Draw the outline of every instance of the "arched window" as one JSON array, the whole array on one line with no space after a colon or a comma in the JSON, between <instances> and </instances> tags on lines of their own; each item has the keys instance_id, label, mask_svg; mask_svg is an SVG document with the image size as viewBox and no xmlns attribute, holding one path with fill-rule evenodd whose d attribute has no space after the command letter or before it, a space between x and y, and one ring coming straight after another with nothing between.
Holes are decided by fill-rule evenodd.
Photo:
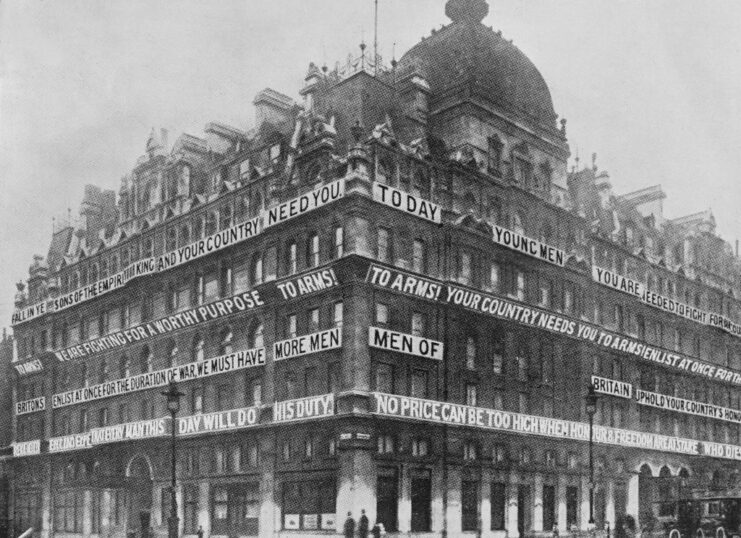
<instances>
[{"instance_id":1,"label":"arched window","mask_svg":"<svg viewBox=\"0 0 741 538\"><path fill-rule=\"evenodd\" d=\"M412 195L423 198L429 198L430 183L428 178L425 172L421 170L417 170L414 176L414 179L412 187Z\"/></svg>"},{"instance_id":2,"label":"arched window","mask_svg":"<svg viewBox=\"0 0 741 538\"><path fill-rule=\"evenodd\" d=\"M250 202L250 215L255 216L259 215L259 213L262 207L262 197L259 192L255 192L252 196Z\"/></svg>"},{"instance_id":3,"label":"arched window","mask_svg":"<svg viewBox=\"0 0 741 538\"><path fill-rule=\"evenodd\" d=\"M107 276L108 276L108 262L107 260L103 260L101 261L100 272L100 277L103 278Z\"/></svg>"},{"instance_id":4,"label":"arched window","mask_svg":"<svg viewBox=\"0 0 741 538\"><path fill-rule=\"evenodd\" d=\"M72 291L76 290L79 286L80 279L79 274L78 272L75 272L72 276L70 283L70 291Z\"/></svg>"},{"instance_id":5,"label":"arched window","mask_svg":"<svg viewBox=\"0 0 741 538\"><path fill-rule=\"evenodd\" d=\"M144 246L143 257L148 258L153 256L153 242L151 238L147 238L144 242Z\"/></svg>"},{"instance_id":6,"label":"arched window","mask_svg":"<svg viewBox=\"0 0 741 538\"><path fill-rule=\"evenodd\" d=\"M232 224L232 211L231 206L223 206L220 212L221 214L220 229L223 230L228 229Z\"/></svg>"},{"instance_id":7,"label":"arched window","mask_svg":"<svg viewBox=\"0 0 741 538\"><path fill-rule=\"evenodd\" d=\"M476 355L476 341L473 336L469 336L466 341L466 367L469 369L475 369Z\"/></svg>"},{"instance_id":8,"label":"arched window","mask_svg":"<svg viewBox=\"0 0 741 538\"><path fill-rule=\"evenodd\" d=\"M166 251L170 252L177 248L177 232L175 228L170 228L167 232L166 247Z\"/></svg>"},{"instance_id":9,"label":"arched window","mask_svg":"<svg viewBox=\"0 0 741 538\"><path fill-rule=\"evenodd\" d=\"M109 375L107 362L106 359L102 359L99 365L98 376L98 384L103 383L108 380L108 375Z\"/></svg>"},{"instance_id":10,"label":"arched window","mask_svg":"<svg viewBox=\"0 0 741 538\"><path fill-rule=\"evenodd\" d=\"M178 365L178 355L179 351L175 340L171 338L168 342L166 350L167 350L168 363L168 367L172 367Z\"/></svg>"},{"instance_id":11,"label":"arched window","mask_svg":"<svg viewBox=\"0 0 741 538\"><path fill-rule=\"evenodd\" d=\"M308 237L307 250L307 267L315 267L319 265L320 258L319 241L319 237L317 233L313 233Z\"/></svg>"},{"instance_id":12,"label":"arched window","mask_svg":"<svg viewBox=\"0 0 741 538\"><path fill-rule=\"evenodd\" d=\"M179 244L181 247L186 245L190 243L190 228L187 224L182 226L180 230Z\"/></svg>"},{"instance_id":13,"label":"arched window","mask_svg":"<svg viewBox=\"0 0 741 538\"><path fill-rule=\"evenodd\" d=\"M217 231L217 227L218 219L216 212L212 211L207 214L206 220L206 226L205 233L207 237L213 234Z\"/></svg>"},{"instance_id":14,"label":"arched window","mask_svg":"<svg viewBox=\"0 0 741 538\"><path fill-rule=\"evenodd\" d=\"M233 333L230 327L226 327L221 330L220 335L220 355L225 355L233 353Z\"/></svg>"},{"instance_id":15,"label":"arched window","mask_svg":"<svg viewBox=\"0 0 741 538\"><path fill-rule=\"evenodd\" d=\"M250 278L252 286L254 286L262 283L263 279L263 262L261 253L255 253L252 258Z\"/></svg>"},{"instance_id":16,"label":"arched window","mask_svg":"<svg viewBox=\"0 0 741 538\"><path fill-rule=\"evenodd\" d=\"M297 264L297 245L295 241L289 243L287 250L287 266L288 274L292 274L296 273L298 269Z\"/></svg>"},{"instance_id":17,"label":"arched window","mask_svg":"<svg viewBox=\"0 0 741 538\"><path fill-rule=\"evenodd\" d=\"M193 228L193 240L199 240L203 235L204 221L205 217L201 215L195 218Z\"/></svg>"},{"instance_id":18,"label":"arched window","mask_svg":"<svg viewBox=\"0 0 741 538\"><path fill-rule=\"evenodd\" d=\"M120 368L119 374L121 378L125 378L130 377L130 361L127 355L124 354L121 359L119 364Z\"/></svg>"},{"instance_id":19,"label":"arched window","mask_svg":"<svg viewBox=\"0 0 741 538\"><path fill-rule=\"evenodd\" d=\"M74 462L70 460L65 467L64 476L64 480L67 481L73 481L75 478L75 467Z\"/></svg>"},{"instance_id":20,"label":"arched window","mask_svg":"<svg viewBox=\"0 0 741 538\"><path fill-rule=\"evenodd\" d=\"M126 269L129 264L129 255L128 248L124 247L121 252L121 270Z\"/></svg>"},{"instance_id":21,"label":"arched window","mask_svg":"<svg viewBox=\"0 0 741 538\"><path fill-rule=\"evenodd\" d=\"M390 185L392 184L393 174L393 164L389 160L385 159L379 159L377 168L375 180L379 183Z\"/></svg>"},{"instance_id":22,"label":"arched window","mask_svg":"<svg viewBox=\"0 0 741 538\"><path fill-rule=\"evenodd\" d=\"M249 334L248 347L254 349L264 347L263 326L259 321L255 321Z\"/></svg>"},{"instance_id":23,"label":"arched window","mask_svg":"<svg viewBox=\"0 0 741 538\"><path fill-rule=\"evenodd\" d=\"M193 338L192 357L193 361L200 361L204 360L205 356L205 344L203 338L198 334Z\"/></svg>"},{"instance_id":24,"label":"arched window","mask_svg":"<svg viewBox=\"0 0 741 538\"><path fill-rule=\"evenodd\" d=\"M310 185L319 182L321 179L321 167L318 162L314 162L309 165L305 177L305 182Z\"/></svg>"},{"instance_id":25,"label":"arched window","mask_svg":"<svg viewBox=\"0 0 741 538\"><path fill-rule=\"evenodd\" d=\"M474 194L468 191L464 196L462 202L462 212L468 214L473 214L476 210L477 203Z\"/></svg>"},{"instance_id":26,"label":"arched window","mask_svg":"<svg viewBox=\"0 0 741 538\"><path fill-rule=\"evenodd\" d=\"M82 363L81 366L80 375L82 382L82 386L84 387L88 387L89 385L89 379L87 365L86 363Z\"/></svg>"},{"instance_id":27,"label":"arched window","mask_svg":"<svg viewBox=\"0 0 741 538\"><path fill-rule=\"evenodd\" d=\"M97 281L99 277L99 270L98 265L97 263L93 263L91 267L90 274L90 279L91 283L93 283Z\"/></svg>"},{"instance_id":28,"label":"arched window","mask_svg":"<svg viewBox=\"0 0 741 538\"><path fill-rule=\"evenodd\" d=\"M512 224L513 231L522 235L525 235L525 221L523 216L520 211L516 211L513 215L513 226Z\"/></svg>"},{"instance_id":29,"label":"arched window","mask_svg":"<svg viewBox=\"0 0 741 538\"><path fill-rule=\"evenodd\" d=\"M248 218L249 214L249 197L245 195L240 198L237 203L237 212L236 217L239 221L243 221L244 219Z\"/></svg>"},{"instance_id":30,"label":"arched window","mask_svg":"<svg viewBox=\"0 0 741 538\"><path fill-rule=\"evenodd\" d=\"M140 369L142 373L152 372L153 368L153 362L154 358L152 353L149 347L145 345L142 351L140 358Z\"/></svg>"}]
</instances>

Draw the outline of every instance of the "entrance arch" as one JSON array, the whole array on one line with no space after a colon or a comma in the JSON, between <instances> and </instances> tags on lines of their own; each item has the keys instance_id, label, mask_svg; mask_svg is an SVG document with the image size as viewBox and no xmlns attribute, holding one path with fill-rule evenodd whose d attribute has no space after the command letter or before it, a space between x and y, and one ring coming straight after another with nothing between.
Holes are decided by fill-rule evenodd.
<instances>
[{"instance_id":1,"label":"entrance arch","mask_svg":"<svg viewBox=\"0 0 741 538\"><path fill-rule=\"evenodd\" d=\"M646 462L640 467L639 474L639 522L641 529L645 529L650 530L654 521L653 504L655 497L655 488L652 469Z\"/></svg>"},{"instance_id":2,"label":"entrance arch","mask_svg":"<svg viewBox=\"0 0 741 538\"><path fill-rule=\"evenodd\" d=\"M149 538L150 534L152 505L153 471L151 462L147 456L142 454L136 454L128 463L126 469L126 483L129 497L127 526L127 536L131 531L135 532L137 537L144 538Z\"/></svg>"}]
</instances>

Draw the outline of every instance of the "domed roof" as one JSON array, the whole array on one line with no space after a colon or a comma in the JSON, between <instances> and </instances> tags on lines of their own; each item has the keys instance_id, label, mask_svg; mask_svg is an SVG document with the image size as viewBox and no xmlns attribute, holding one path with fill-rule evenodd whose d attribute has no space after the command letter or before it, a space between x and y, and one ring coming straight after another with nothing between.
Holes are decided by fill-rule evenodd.
<instances>
[{"instance_id":1,"label":"domed roof","mask_svg":"<svg viewBox=\"0 0 741 538\"><path fill-rule=\"evenodd\" d=\"M547 84L533 63L515 46L501 36L501 32L496 32L480 23L490 10L485 0L447 0L446 13L453 22L421 41L406 53L399 62L399 69L420 69L434 94L439 94L449 88L465 83L475 82L486 98L505 110L530 117L548 128L555 128L556 116Z\"/></svg>"}]
</instances>

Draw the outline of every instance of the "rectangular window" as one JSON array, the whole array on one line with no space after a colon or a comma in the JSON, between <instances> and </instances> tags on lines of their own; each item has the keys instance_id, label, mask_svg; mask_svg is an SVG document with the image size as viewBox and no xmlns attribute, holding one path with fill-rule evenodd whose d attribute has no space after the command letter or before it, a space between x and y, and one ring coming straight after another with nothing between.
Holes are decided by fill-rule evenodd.
<instances>
[{"instance_id":1,"label":"rectangular window","mask_svg":"<svg viewBox=\"0 0 741 538\"><path fill-rule=\"evenodd\" d=\"M294 313L287 316L286 322L285 337L288 338L295 338L297 335L297 317Z\"/></svg>"},{"instance_id":2,"label":"rectangular window","mask_svg":"<svg viewBox=\"0 0 741 538\"><path fill-rule=\"evenodd\" d=\"M461 252L459 262L458 279L460 283L467 285L471 285L472 275L472 265L471 254L467 252Z\"/></svg>"},{"instance_id":3,"label":"rectangular window","mask_svg":"<svg viewBox=\"0 0 741 538\"><path fill-rule=\"evenodd\" d=\"M309 237L307 264L308 267L315 267L319 265L320 261L319 238L318 234L314 234Z\"/></svg>"},{"instance_id":4,"label":"rectangular window","mask_svg":"<svg viewBox=\"0 0 741 538\"><path fill-rule=\"evenodd\" d=\"M342 301L336 302L333 306L333 326L340 328L343 326L344 310L344 306Z\"/></svg>"},{"instance_id":5,"label":"rectangular window","mask_svg":"<svg viewBox=\"0 0 741 538\"><path fill-rule=\"evenodd\" d=\"M389 310L387 305L382 303L376 303L375 307L375 316L377 324L383 326L388 325L389 321Z\"/></svg>"},{"instance_id":6,"label":"rectangular window","mask_svg":"<svg viewBox=\"0 0 741 538\"><path fill-rule=\"evenodd\" d=\"M344 232L343 227L339 226L334 229L334 257L338 258L344 255Z\"/></svg>"},{"instance_id":7,"label":"rectangular window","mask_svg":"<svg viewBox=\"0 0 741 538\"><path fill-rule=\"evenodd\" d=\"M318 332L320 325L319 308L314 308L309 311L309 333Z\"/></svg>"},{"instance_id":8,"label":"rectangular window","mask_svg":"<svg viewBox=\"0 0 741 538\"><path fill-rule=\"evenodd\" d=\"M419 312L414 312L412 316L411 335L416 336L423 337L425 333L425 315Z\"/></svg>"},{"instance_id":9,"label":"rectangular window","mask_svg":"<svg viewBox=\"0 0 741 538\"><path fill-rule=\"evenodd\" d=\"M191 394L191 410L193 414L203 413L204 408L204 403L203 399L204 393L203 387L195 387Z\"/></svg>"},{"instance_id":10,"label":"rectangular window","mask_svg":"<svg viewBox=\"0 0 741 538\"><path fill-rule=\"evenodd\" d=\"M298 482L284 482L282 490L282 528L288 530L334 530L342 524L335 522L336 485L333 480L306 480Z\"/></svg>"},{"instance_id":11,"label":"rectangular window","mask_svg":"<svg viewBox=\"0 0 741 538\"><path fill-rule=\"evenodd\" d=\"M377 259L382 262L391 262L391 232L385 228L379 228L377 238Z\"/></svg>"},{"instance_id":12,"label":"rectangular window","mask_svg":"<svg viewBox=\"0 0 741 538\"><path fill-rule=\"evenodd\" d=\"M491 484L491 530L505 530L506 487L505 483L495 482Z\"/></svg>"},{"instance_id":13,"label":"rectangular window","mask_svg":"<svg viewBox=\"0 0 741 538\"><path fill-rule=\"evenodd\" d=\"M54 497L54 528L56 532L77 533L82 533L82 528L84 492L81 490L67 490L57 492Z\"/></svg>"},{"instance_id":14,"label":"rectangular window","mask_svg":"<svg viewBox=\"0 0 741 538\"><path fill-rule=\"evenodd\" d=\"M461 489L462 531L475 531L478 527L478 517L479 483L476 481L463 480Z\"/></svg>"},{"instance_id":15,"label":"rectangular window","mask_svg":"<svg viewBox=\"0 0 741 538\"><path fill-rule=\"evenodd\" d=\"M426 255L425 242L419 239L415 239L413 243L413 253L412 268L414 272L421 273L426 273Z\"/></svg>"},{"instance_id":16,"label":"rectangular window","mask_svg":"<svg viewBox=\"0 0 741 538\"><path fill-rule=\"evenodd\" d=\"M217 410L221 410L220 411L232 409L233 405L233 387L230 385L220 385L217 390Z\"/></svg>"},{"instance_id":17,"label":"rectangular window","mask_svg":"<svg viewBox=\"0 0 741 538\"><path fill-rule=\"evenodd\" d=\"M571 529L572 525L577 525L578 490L577 486L567 486L566 491L566 514L567 528Z\"/></svg>"},{"instance_id":18,"label":"rectangular window","mask_svg":"<svg viewBox=\"0 0 741 538\"><path fill-rule=\"evenodd\" d=\"M261 379L254 379L251 384L252 405L261 405L262 401L262 384Z\"/></svg>"},{"instance_id":19,"label":"rectangular window","mask_svg":"<svg viewBox=\"0 0 741 538\"><path fill-rule=\"evenodd\" d=\"M465 391L466 389L466 405L473 406L477 406L477 385L469 383L470 384L466 384Z\"/></svg>"},{"instance_id":20,"label":"rectangular window","mask_svg":"<svg viewBox=\"0 0 741 538\"><path fill-rule=\"evenodd\" d=\"M375 386L376 391L384 393L393 393L393 366L389 364L380 363L376 365Z\"/></svg>"},{"instance_id":21,"label":"rectangular window","mask_svg":"<svg viewBox=\"0 0 741 538\"><path fill-rule=\"evenodd\" d=\"M549 279L541 279L540 281L538 302L540 306L547 307L551 307L552 283Z\"/></svg>"},{"instance_id":22,"label":"rectangular window","mask_svg":"<svg viewBox=\"0 0 741 538\"><path fill-rule=\"evenodd\" d=\"M249 264L245 261L236 265L233 272L234 291L235 293L248 290L250 286L250 275Z\"/></svg>"},{"instance_id":23,"label":"rectangular window","mask_svg":"<svg viewBox=\"0 0 741 538\"><path fill-rule=\"evenodd\" d=\"M495 292L499 292L501 287L501 266L495 262L491 264L490 271L490 289Z\"/></svg>"},{"instance_id":24,"label":"rectangular window","mask_svg":"<svg viewBox=\"0 0 741 538\"><path fill-rule=\"evenodd\" d=\"M513 276L514 284L513 295L520 301L526 301L526 280L524 272L518 269L513 269Z\"/></svg>"},{"instance_id":25,"label":"rectangular window","mask_svg":"<svg viewBox=\"0 0 741 538\"><path fill-rule=\"evenodd\" d=\"M410 394L412 397L423 398L427 398L428 374L426 370L415 369L412 371L411 382L411 387Z\"/></svg>"},{"instance_id":26,"label":"rectangular window","mask_svg":"<svg viewBox=\"0 0 741 538\"><path fill-rule=\"evenodd\" d=\"M431 529L431 509L432 493L431 472L427 469L416 469L411 472L411 532L429 532ZM426 440L418 440L426 446Z\"/></svg>"},{"instance_id":27,"label":"rectangular window","mask_svg":"<svg viewBox=\"0 0 741 538\"><path fill-rule=\"evenodd\" d=\"M552 485L543 485L543 530L547 532L551 532L556 521L555 518L555 509L556 505L555 500L555 487Z\"/></svg>"},{"instance_id":28,"label":"rectangular window","mask_svg":"<svg viewBox=\"0 0 741 538\"><path fill-rule=\"evenodd\" d=\"M184 534L196 534L198 530L198 503L199 489L197 485L189 484L183 485L183 496L184 524Z\"/></svg>"}]
</instances>

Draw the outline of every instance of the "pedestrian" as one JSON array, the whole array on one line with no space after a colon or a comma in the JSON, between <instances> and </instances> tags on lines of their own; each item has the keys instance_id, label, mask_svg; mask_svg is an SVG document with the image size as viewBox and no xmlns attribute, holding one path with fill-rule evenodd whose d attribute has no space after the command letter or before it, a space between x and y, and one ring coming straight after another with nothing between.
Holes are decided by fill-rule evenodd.
<instances>
[{"instance_id":1,"label":"pedestrian","mask_svg":"<svg viewBox=\"0 0 741 538\"><path fill-rule=\"evenodd\" d=\"M554 523L552 527L552 538L559 538L559 531L558 524L556 523Z\"/></svg>"},{"instance_id":2,"label":"pedestrian","mask_svg":"<svg viewBox=\"0 0 741 538\"><path fill-rule=\"evenodd\" d=\"M376 522L372 529L371 533L373 538L380 538L381 536L381 528L380 524L377 520Z\"/></svg>"},{"instance_id":3,"label":"pedestrian","mask_svg":"<svg viewBox=\"0 0 741 538\"><path fill-rule=\"evenodd\" d=\"M351 512L348 512L346 520L344 524L344 538L354 538L355 530L355 522L352 516Z\"/></svg>"},{"instance_id":4,"label":"pedestrian","mask_svg":"<svg viewBox=\"0 0 741 538\"><path fill-rule=\"evenodd\" d=\"M361 509L361 516L359 520L358 529L358 536L361 538L367 538L369 529L369 521L364 509Z\"/></svg>"}]
</instances>

